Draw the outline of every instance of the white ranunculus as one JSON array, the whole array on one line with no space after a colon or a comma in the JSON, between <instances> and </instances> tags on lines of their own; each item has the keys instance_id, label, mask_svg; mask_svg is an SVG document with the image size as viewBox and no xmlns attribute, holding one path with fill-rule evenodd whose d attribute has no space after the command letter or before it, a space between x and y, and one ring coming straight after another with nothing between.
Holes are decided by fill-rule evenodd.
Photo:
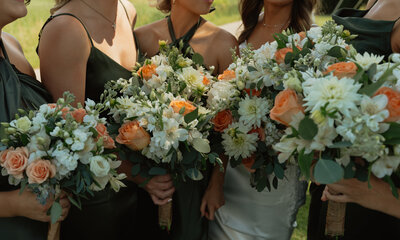
<instances>
[{"instance_id":1,"label":"white ranunculus","mask_svg":"<svg viewBox=\"0 0 400 240\"><path fill-rule=\"evenodd\" d=\"M25 116L11 122L10 125L14 127L21 132L24 133L28 132L31 127L32 123L28 117L26 116Z\"/></svg>"},{"instance_id":2,"label":"white ranunculus","mask_svg":"<svg viewBox=\"0 0 400 240\"><path fill-rule=\"evenodd\" d=\"M101 156L95 156L90 159L90 170L96 177L100 177L99 178L108 176L110 169L111 169L108 160Z\"/></svg>"}]
</instances>

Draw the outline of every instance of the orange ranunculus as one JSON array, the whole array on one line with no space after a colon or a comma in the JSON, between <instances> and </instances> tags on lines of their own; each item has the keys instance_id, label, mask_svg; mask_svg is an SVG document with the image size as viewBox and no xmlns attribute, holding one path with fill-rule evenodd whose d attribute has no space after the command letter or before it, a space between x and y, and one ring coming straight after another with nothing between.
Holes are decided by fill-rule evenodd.
<instances>
[{"instance_id":1,"label":"orange ranunculus","mask_svg":"<svg viewBox=\"0 0 400 240\"><path fill-rule=\"evenodd\" d=\"M229 81L235 78L236 78L236 74L235 71L231 70L226 70L222 73L224 74L220 74L218 77L218 80Z\"/></svg>"},{"instance_id":2,"label":"orange ranunculus","mask_svg":"<svg viewBox=\"0 0 400 240\"><path fill-rule=\"evenodd\" d=\"M209 85L210 84L210 80L204 75L203 80L204 81L202 81L204 85Z\"/></svg>"},{"instance_id":3,"label":"orange ranunculus","mask_svg":"<svg viewBox=\"0 0 400 240\"><path fill-rule=\"evenodd\" d=\"M82 123L84 118L87 114L85 109L81 108L77 109L75 109L75 110L71 112L72 117L79 123Z\"/></svg>"},{"instance_id":4,"label":"orange ranunculus","mask_svg":"<svg viewBox=\"0 0 400 240\"><path fill-rule=\"evenodd\" d=\"M290 89L289 89L282 91L276 96L275 100L275 104L273 108L270 113L270 118L274 120L287 126L289 126L290 122L291 122L294 115L300 112L304 113L304 109L302 105L302 102L298 97L295 91Z\"/></svg>"},{"instance_id":5,"label":"orange ranunculus","mask_svg":"<svg viewBox=\"0 0 400 240\"><path fill-rule=\"evenodd\" d=\"M284 63L285 59L287 53L292 52L293 52L293 49L291 48L283 48L278 50L277 50L275 54L275 59L278 64L280 64Z\"/></svg>"},{"instance_id":6,"label":"orange ranunculus","mask_svg":"<svg viewBox=\"0 0 400 240\"><path fill-rule=\"evenodd\" d=\"M357 73L357 69L358 69L355 63L353 62L340 62L338 63L337 63L330 65L324 73L324 74L328 74L332 72L333 72L333 75L340 79L344 77L348 77L350 78L354 77Z\"/></svg>"},{"instance_id":7,"label":"orange ranunculus","mask_svg":"<svg viewBox=\"0 0 400 240\"><path fill-rule=\"evenodd\" d=\"M55 176L56 172L56 167L48 160L37 159L28 165L26 173L27 173L28 178L28 182L31 184L35 183L40 184L47 180L47 179L52 178Z\"/></svg>"},{"instance_id":8,"label":"orange ranunculus","mask_svg":"<svg viewBox=\"0 0 400 240\"><path fill-rule=\"evenodd\" d=\"M104 148L108 149L112 149L116 148L114 140L110 137L106 127L104 124L99 123L96 125L96 129L99 135L98 136L96 140L96 141L100 139L101 137L103 140L103 142Z\"/></svg>"},{"instance_id":9,"label":"orange ranunculus","mask_svg":"<svg viewBox=\"0 0 400 240\"><path fill-rule=\"evenodd\" d=\"M255 162L255 159L256 157L254 153L253 155L247 158L243 159L242 158L242 163L247 170L251 173L255 172L257 170L253 169L252 168L252 167Z\"/></svg>"},{"instance_id":10,"label":"orange ranunculus","mask_svg":"<svg viewBox=\"0 0 400 240\"><path fill-rule=\"evenodd\" d=\"M12 148L10 148L7 152L7 149L4 155L3 152L1 158L5 160L2 164L2 165L7 171L7 173L13 176L18 179L22 179L23 177L23 173L26 168L28 162L29 152L28 154L28 149L25 147L17 147L16 149Z\"/></svg>"},{"instance_id":11,"label":"orange ranunculus","mask_svg":"<svg viewBox=\"0 0 400 240\"><path fill-rule=\"evenodd\" d=\"M251 95L254 96L259 97L261 94L262 90L250 89L247 88L243 90L250 96L250 92L251 90Z\"/></svg>"},{"instance_id":12,"label":"orange ranunculus","mask_svg":"<svg viewBox=\"0 0 400 240\"><path fill-rule=\"evenodd\" d=\"M157 66L154 64L153 64L144 65L144 66L140 68L139 69L137 72L138 75L142 77L146 80L149 80L153 75L157 75L156 70Z\"/></svg>"},{"instance_id":13,"label":"orange ranunculus","mask_svg":"<svg viewBox=\"0 0 400 240\"><path fill-rule=\"evenodd\" d=\"M233 121L233 119L232 114L230 110L226 110L219 112L214 118L212 121L212 122L214 125L214 130L218 132L223 132Z\"/></svg>"},{"instance_id":14,"label":"orange ranunculus","mask_svg":"<svg viewBox=\"0 0 400 240\"><path fill-rule=\"evenodd\" d=\"M173 100L175 101L171 101L170 105L173 109L175 113L179 113L182 108L185 107L185 111L184 111L183 115L185 115L195 110L197 108L188 102L181 100Z\"/></svg>"},{"instance_id":15,"label":"orange ranunculus","mask_svg":"<svg viewBox=\"0 0 400 240\"><path fill-rule=\"evenodd\" d=\"M255 128L257 129L252 129L249 133L249 134L253 133L257 133L260 141L265 141L266 137L265 130L262 128Z\"/></svg>"},{"instance_id":16,"label":"orange ranunculus","mask_svg":"<svg viewBox=\"0 0 400 240\"><path fill-rule=\"evenodd\" d=\"M386 107L389 112L389 117L384 121L387 122L396 122L400 120L400 92L395 90L388 87L382 87L374 94L376 95L374 96L383 94L387 96L388 100L388 103Z\"/></svg>"},{"instance_id":17,"label":"orange ranunculus","mask_svg":"<svg viewBox=\"0 0 400 240\"><path fill-rule=\"evenodd\" d=\"M143 150L146 147L150 144L150 134L140 126L138 121L132 121L130 122L124 123L118 131L119 131L119 135L117 136L116 141L121 144L125 145L132 150L137 151Z\"/></svg>"}]
</instances>

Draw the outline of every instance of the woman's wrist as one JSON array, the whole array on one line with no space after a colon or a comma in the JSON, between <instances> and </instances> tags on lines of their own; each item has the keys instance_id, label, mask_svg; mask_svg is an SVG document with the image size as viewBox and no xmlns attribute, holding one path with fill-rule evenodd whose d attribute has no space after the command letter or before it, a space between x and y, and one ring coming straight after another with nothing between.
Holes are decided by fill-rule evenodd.
<instances>
[{"instance_id":1,"label":"woman's wrist","mask_svg":"<svg viewBox=\"0 0 400 240\"><path fill-rule=\"evenodd\" d=\"M14 217L19 216L18 203L18 199L16 199L17 194L19 194L19 190L13 190L15 191L0 192L0 201L1 199L0 208L0 213L1 211L0 217Z\"/></svg>"}]
</instances>

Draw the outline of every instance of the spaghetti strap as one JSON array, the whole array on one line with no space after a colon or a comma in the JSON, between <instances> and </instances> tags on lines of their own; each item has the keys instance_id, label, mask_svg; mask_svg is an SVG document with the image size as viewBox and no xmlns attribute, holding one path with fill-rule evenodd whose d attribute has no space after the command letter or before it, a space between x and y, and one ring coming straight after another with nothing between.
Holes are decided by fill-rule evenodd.
<instances>
[{"instance_id":1,"label":"spaghetti strap","mask_svg":"<svg viewBox=\"0 0 400 240\"><path fill-rule=\"evenodd\" d=\"M0 46L2 51L5 58L5 59L9 61L9 58L4 45L3 42L3 41L0 37Z\"/></svg>"},{"instance_id":2,"label":"spaghetti strap","mask_svg":"<svg viewBox=\"0 0 400 240\"><path fill-rule=\"evenodd\" d=\"M129 17L129 16L128 12L125 6L122 2L121 0L118 1L121 3L121 4L125 12L127 18L132 29L132 23Z\"/></svg>"},{"instance_id":3,"label":"spaghetti strap","mask_svg":"<svg viewBox=\"0 0 400 240\"><path fill-rule=\"evenodd\" d=\"M90 41L92 47L94 47L93 41L84 23L76 16L70 13L61 13L59 14L50 16L45 23L39 33L39 36L38 45L36 49L37 54L38 53L38 49L40 42L41 37L43 30L48 23L55 18L61 16L70 16L76 19L81 23L85 30Z\"/></svg>"}]
</instances>

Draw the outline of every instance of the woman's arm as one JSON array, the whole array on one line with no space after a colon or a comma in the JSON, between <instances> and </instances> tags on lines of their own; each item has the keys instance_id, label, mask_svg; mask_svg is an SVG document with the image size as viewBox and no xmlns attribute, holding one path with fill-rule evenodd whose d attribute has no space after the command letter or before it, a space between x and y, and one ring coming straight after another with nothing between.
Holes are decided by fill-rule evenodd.
<instances>
[{"instance_id":1,"label":"woman's arm","mask_svg":"<svg viewBox=\"0 0 400 240\"><path fill-rule=\"evenodd\" d=\"M237 40L233 35L229 33L224 30L221 30L218 37L218 43L216 47L220 52L218 55L218 74L222 74L229 66L232 62L233 61L232 56L232 49L236 49L236 53L239 57L239 46Z\"/></svg>"},{"instance_id":2,"label":"woman's arm","mask_svg":"<svg viewBox=\"0 0 400 240\"><path fill-rule=\"evenodd\" d=\"M90 41L86 32L81 23L77 20L69 16L60 16L55 18L44 28L40 42L39 51L41 78L43 83L52 95L55 100L63 96L64 91L68 91L74 94L76 98L75 103L84 103L85 99L86 68L91 49Z\"/></svg>"}]
</instances>

